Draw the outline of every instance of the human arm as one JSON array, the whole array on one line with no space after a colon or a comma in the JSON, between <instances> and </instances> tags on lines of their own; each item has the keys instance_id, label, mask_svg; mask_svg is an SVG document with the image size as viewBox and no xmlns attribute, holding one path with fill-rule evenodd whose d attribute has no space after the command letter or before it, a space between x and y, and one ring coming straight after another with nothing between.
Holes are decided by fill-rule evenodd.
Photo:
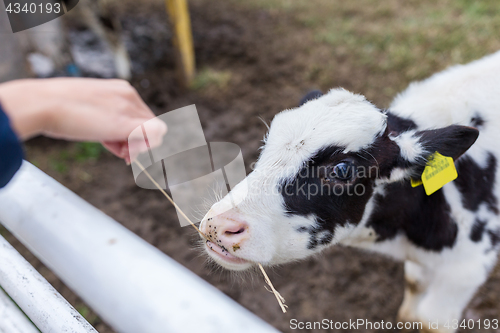
<instances>
[{"instance_id":1,"label":"human arm","mask_svg":"<svg viewBox=\"0 0 500 333\"><path fill-rule=\"evenodd\" d=\"M22 141L40 134L55 138L76 141L96 141L100 142L115 155L130 162L128 141L130 133L136 128L147 121L154 118L154 114L141 99L137 92L127 81L116 80L67 78L56 78L52 79L32 79L12 81L0 85L0 102L10 120L12 127ZM148 127L148 138L152 146L160 144L161 140L167 129L163 122L159 121ZM131 145L135 141L132 137Z\"/></svg>"}]
</instances>

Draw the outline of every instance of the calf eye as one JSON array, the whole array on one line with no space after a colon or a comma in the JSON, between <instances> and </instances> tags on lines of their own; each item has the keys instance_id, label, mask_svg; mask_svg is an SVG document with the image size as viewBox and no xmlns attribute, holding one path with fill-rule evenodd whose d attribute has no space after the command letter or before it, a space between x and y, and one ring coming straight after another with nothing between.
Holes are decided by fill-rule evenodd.
<instances>
[{"instance_id":1,"label":"calf eye","mask_svg":"<svg viewBox=\"0 0 500 333\"><path fill-rule=\"evenodd\" d=\"M331 169L326 178L327 181L339 180L344 181L348 181L354 179L356 174L356 168L354 164L350 162L346 161L337 164Z\"/></svg>"},{"instance_id":2,"label":"calf eye","mask_svg":"<svg viewBox=\"0 0 500 333\"><path fill-rule=\"evenodd\" d=\"M338 179L345 180L349 180L353 178L354 178L354 166L352 163L342 162L334 166L334 168L335 174Z\"/></svg>"}]
</instances>

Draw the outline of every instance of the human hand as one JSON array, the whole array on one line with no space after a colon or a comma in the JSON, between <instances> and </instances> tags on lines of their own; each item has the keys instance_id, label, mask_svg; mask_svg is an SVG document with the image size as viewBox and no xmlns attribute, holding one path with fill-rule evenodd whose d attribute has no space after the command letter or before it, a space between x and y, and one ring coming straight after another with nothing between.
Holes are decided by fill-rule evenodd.
<instances>
[{"instance_id":1,"label":"human hand","mask_svg":"<svg viewBox=\"0 0 500 333\"><path fill-rule=\"evenodd\" d=\"M110 151L117 156L123 158L128 162L136 156L129 156L129 149L135 151L134 144L141 148L142 137L128 138L133 130L147 121L155 117L153 113L142 100L137 92L127 81L118 80L63 78L53 79L33 79L13 81L0 85L0 102L11 120L12 126L22 140L41 134L55 138L78 141L99 141ZM151 147L159 146L167 129L165 124L159 120L148 125L148 140Z\"/></svg>"}]
</instances>

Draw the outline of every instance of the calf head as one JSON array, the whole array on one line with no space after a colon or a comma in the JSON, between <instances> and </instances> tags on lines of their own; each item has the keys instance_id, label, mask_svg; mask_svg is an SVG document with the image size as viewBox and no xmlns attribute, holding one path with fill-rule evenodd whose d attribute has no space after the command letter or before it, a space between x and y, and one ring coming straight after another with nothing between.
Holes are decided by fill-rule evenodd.
<instances>
[{"instance_id":1,"label":"calf head","mask_svg":"<svg viewBox=\"0 0 500 333\"><path fill-rule=\"evenodd\" d=\"M367 220L374 205L373 197L375 193L382 193L387 183L406 181L421 174L430 155L436 151L456 159L472 145L478 136L478 131L472 127L456 126L418 132L412 121L398 118L375 107L362 96L354 94L342 89L335 89L324 95L309 101L297 108L284 111L275 116L265 140L265 144L253 171L224 198L212 206L199 227L212 241L206 241L207 252L219 264L231 270L243 270L258 262L268 266L304 258L346 238Z\"/></svg>"}]
</instances>

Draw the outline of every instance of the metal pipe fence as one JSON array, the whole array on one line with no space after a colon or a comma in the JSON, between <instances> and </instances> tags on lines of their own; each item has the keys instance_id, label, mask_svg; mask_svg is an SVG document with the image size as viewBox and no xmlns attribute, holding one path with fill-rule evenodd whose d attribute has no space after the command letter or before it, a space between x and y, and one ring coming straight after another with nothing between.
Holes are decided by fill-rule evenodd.
<instances>
[{"instance_id":1,"label":"metal pipe fence","mask_svg":"<svg viewBox=\"0 0 500 333\"><path fill-rule=\"evenodd\" d=\"M11 232L65 283L77 294L107 323L119 332L129 333L198 332L224 332L231 331L255 333L277 332L276 330L187 269L82 199L29 163L25 162L15 178L0 192L0 222ZM68 304L64 307L56 308L44 300L53 289L46 286L44 280L39 282L44 286L27 293L32 299L23 293L23 275L15 272L32 270L20 255L13 254L10 262L0 258L0 284L42 332L95 332ZM59 314L75 314L78 324L73 322L69 331L57 318ZM6 242L0 240L0 253L7 254L12 250ZM45 317L45 322L36 316L45 311L55 315ZM57 293L53 298L61 298Z\"/></svg>"}]
</instances>

